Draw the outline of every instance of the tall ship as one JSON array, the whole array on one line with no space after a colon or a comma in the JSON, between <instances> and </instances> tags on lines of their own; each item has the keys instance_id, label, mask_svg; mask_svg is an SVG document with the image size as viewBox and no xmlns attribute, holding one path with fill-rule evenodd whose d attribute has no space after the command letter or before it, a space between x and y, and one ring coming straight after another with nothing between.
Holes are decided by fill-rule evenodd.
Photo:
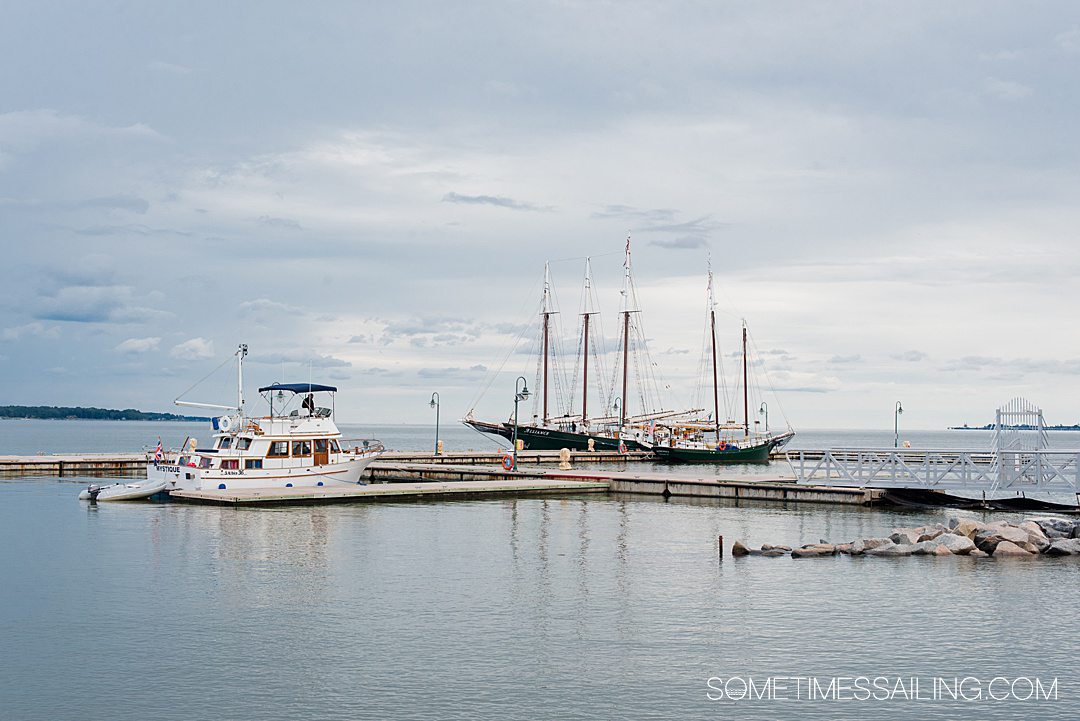
<instances>
[{"instance_id":1,"label":"tall ship","mask_svg":"<svg viewBox=\"0 0 1080 721\"><path fill-rule=\"evenodd\" d=\"M641 325L632 272L630 239L627 238L624 260L623 307L619 313L620 333L616 367L607 387L596 379L604 377L602 335L596 328L599 314L592 284L590 259L586 259L580 318L579 349L571 383L567 383L561 365L558 338L553 321L558 312L554 306L550 269L546 264L540 311L537 383L540 387L539 395L518 393L518 400L534 399L536 408L531 419L523 420L512 415L505 423L477 420L471 408L462 422L482 433L498 436L513 442L515 435L524 448L539 450L602 450L621 451L648 450L653 446L656 421L688 413L652 409L659 407L659 393L648 371L652 366ZM590 415L590 400L599 401L600 413ZM631 392L637 396L636 406L631 414ZM631 386L632 366L635 384ZM580 391L577 381L580 372Z\"/></svg>"},{"instance_id":2,"label":"tall ship","mask_svg":"<svg viewBox=\"0 0 1080 721\"><path fill-rule=\"evenodd\" d=\"M714 283L711 265L708 271L706 317L706 341L703 347L702 364L707 381L703 386L711 390L712 412L708 417L664 424L657 432L653 452L659 459L677 462L720 463L768 462L771 453L786 444L795 434L790 427L776 434L768 429L767 404L759 406L765 411L766 425L764 432L752 428L750 420L750 381L747 325L744 320L741 329L741 402L742 422L733 419L726 390L717 340ZM721 398L724 399L724 414L721 413Z\"/></svg>"}]
</instances>

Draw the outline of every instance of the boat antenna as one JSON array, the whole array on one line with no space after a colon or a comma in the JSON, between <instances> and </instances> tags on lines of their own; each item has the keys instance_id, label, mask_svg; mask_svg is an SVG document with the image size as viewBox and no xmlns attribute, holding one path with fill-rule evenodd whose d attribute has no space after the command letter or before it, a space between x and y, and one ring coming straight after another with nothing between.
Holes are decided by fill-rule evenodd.
<instances>
[{"instance_id":1,"label":"boat antenna","mask_svg":"<svg viewBox=\"0 0 1080 721\"><path fill-rule=\"evenodd\" d=\"M248 353L248 348L247 344L240 344L236 353L238 361L238 411L241 418L244 416L244 408L243 379L243 359Z\"/></svg>"}]
</instances>

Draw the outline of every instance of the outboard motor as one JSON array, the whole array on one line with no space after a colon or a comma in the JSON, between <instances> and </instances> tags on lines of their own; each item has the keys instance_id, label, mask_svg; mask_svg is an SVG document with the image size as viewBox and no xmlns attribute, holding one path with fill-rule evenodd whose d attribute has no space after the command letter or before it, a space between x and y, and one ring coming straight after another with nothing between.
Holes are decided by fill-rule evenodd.
<instances>
[{"instance_id":1,"label":"outboard motor","mask_svg":"<svg viewBox=\"0 0 1080 721\"><path fill-rule=\"evenodd\" d=\"M97 498L101 491L102 487L96 484L92 484L88 486L87 491L89 495L89 501L91 505L96 505L97 501Z\"/></svg>"}]
</instances>

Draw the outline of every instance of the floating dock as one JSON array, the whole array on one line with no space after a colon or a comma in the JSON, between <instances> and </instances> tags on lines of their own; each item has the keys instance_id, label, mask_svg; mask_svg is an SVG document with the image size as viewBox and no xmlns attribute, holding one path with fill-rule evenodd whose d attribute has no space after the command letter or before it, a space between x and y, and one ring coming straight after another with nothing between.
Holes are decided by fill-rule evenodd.
<instances>
[{"instance_id":1,"label":"floating dock","mask_svg":"<svg viewBox=\"0 0 1080 721\"><path fill-rule=\"evenodd\" d=\"M609 491L607 483L530 477L503 480L405 483L297 488L179 491L169 493L172 499L187 502L230 506L318 504L428 498L464 498L511 494L519 495L601 493Z\"/></svg>"}]
</instances>

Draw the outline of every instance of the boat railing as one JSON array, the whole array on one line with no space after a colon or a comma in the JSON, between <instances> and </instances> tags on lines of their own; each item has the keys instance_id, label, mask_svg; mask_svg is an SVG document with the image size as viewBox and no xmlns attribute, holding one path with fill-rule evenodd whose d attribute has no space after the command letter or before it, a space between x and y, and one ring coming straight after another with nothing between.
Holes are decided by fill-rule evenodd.
<instances>
[{"instance_id":1,"label":"boat railing","mask_svg":"<svg viewBox=\"0 0 1080 721\"><path fill-rule=\"evenodd\" d=\"M386 450L385 445L378 439L338 439L344 454L360 456L380 453Z\"/></svg>"}]
</instances>

